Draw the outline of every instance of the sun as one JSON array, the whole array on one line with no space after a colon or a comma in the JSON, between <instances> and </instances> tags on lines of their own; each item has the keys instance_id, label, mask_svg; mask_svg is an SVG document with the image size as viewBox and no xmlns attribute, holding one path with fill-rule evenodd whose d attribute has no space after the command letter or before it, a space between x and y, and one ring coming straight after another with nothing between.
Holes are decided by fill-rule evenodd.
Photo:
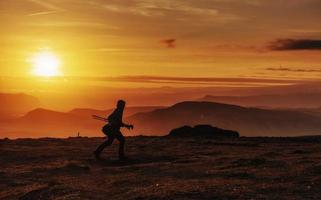
<instances>
[{"instance_id":1,"label":"sun","mask_svg":"<svg viewBox=\"0 0 321 200\"><path fill-rule=\"evenodd\" d=\"M61 74L59 70L60 65L60 61L59 59L53 52L49 51L45 50L47 51L42 51L37 53L32 57L31 62L33 66L33 68L32 73L37 76L49 77L56 76L60 75Z\"/></svg>"}]
</instances>

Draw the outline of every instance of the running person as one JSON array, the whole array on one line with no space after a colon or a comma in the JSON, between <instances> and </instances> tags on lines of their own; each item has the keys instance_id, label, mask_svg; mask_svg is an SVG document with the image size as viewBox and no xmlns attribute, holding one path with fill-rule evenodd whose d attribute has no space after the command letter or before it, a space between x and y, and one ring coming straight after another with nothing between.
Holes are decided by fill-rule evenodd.
<instances>
[{"instance_id":1,"label":"running person","mask_svg":"<svg viewBox=\"0 0 321 200\"><path fill-rule=\"evenodd\" d=\"M109 138L99 146L94 152L96 159L100 159L100 155L104 148L111 145L116 138L119 142L119 149L118 153L119 155L119 159L123 159L125 158L124 149L125 142L125 138L120 131L121 126L122 127L126 127L128 129L133 129L133 125L126 124L122 122L123 113L125 106L126 102L122 100L117 101L117 106L115 110L109 115L107 119L108 123L102 128L102 132Z\"/></svg>"}]
</instances>

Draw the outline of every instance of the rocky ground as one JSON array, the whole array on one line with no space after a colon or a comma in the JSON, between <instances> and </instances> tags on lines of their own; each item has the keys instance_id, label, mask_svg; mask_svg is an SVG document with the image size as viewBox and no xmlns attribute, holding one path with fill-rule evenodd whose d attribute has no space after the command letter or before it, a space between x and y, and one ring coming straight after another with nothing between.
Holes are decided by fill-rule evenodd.
<instances>
[{"instance_id":1,"label":"rocky ground","mask_svg":"<svg viewBox=\"0 0 321 200\"><path fill-rule=\"evenodd\" d=\"M40 139L0 140L0 199L120 199L217 199L321 199L321 138L242 138L232 141L224 141L187 139L163 137L132 137L127 139L126 150L130 159L118 162L116 154L118 145L116 141L111 148L104 151L103 160L97 161L93 158L92 151L104 140L101 138Z\"/></svg>"}]
</instances>

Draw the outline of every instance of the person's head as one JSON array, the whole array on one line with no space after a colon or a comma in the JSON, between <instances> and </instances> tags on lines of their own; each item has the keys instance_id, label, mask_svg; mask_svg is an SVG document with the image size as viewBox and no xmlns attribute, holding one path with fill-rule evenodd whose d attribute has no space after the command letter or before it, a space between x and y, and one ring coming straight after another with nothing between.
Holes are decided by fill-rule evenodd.
<instances>
[{"instance_id":1,"label":"person's head","mask_svg":"<svg viewBox=\"0 0 321 200\"><path fill-rule=\"evenodd\" d=\"M118 100L117 104L117 108L120 109L124 109L126 102L123 100Z\"/></svg>"}]
</instances>

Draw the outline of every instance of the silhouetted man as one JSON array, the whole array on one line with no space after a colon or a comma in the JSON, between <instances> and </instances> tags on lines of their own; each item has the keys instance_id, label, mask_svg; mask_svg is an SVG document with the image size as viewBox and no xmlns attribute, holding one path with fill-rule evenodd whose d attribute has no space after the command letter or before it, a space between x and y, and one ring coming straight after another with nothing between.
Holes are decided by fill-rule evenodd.
<instances>
[{"instance_id":1,"label":"silhouetted man","mask_svg":"<svg viewBox=\"0 0 321 200\"><path fill-rule=\"evenodd\" d=\"M104 148L111 145L113 142L115 138L119 141L119 159L123 159L125 158L124 151L125 139L120 130L121 127L125 127L128 129L133 129L133 125L129 125L122 122L123 113L125 106L126 102L120 99L117 103L117 108L109 115L107 119L103 119L108 122L102 129L103 133L109 138L97 148L94 152L96 159L100 159L100 155Z\"/></svg>"}]
</instances>

